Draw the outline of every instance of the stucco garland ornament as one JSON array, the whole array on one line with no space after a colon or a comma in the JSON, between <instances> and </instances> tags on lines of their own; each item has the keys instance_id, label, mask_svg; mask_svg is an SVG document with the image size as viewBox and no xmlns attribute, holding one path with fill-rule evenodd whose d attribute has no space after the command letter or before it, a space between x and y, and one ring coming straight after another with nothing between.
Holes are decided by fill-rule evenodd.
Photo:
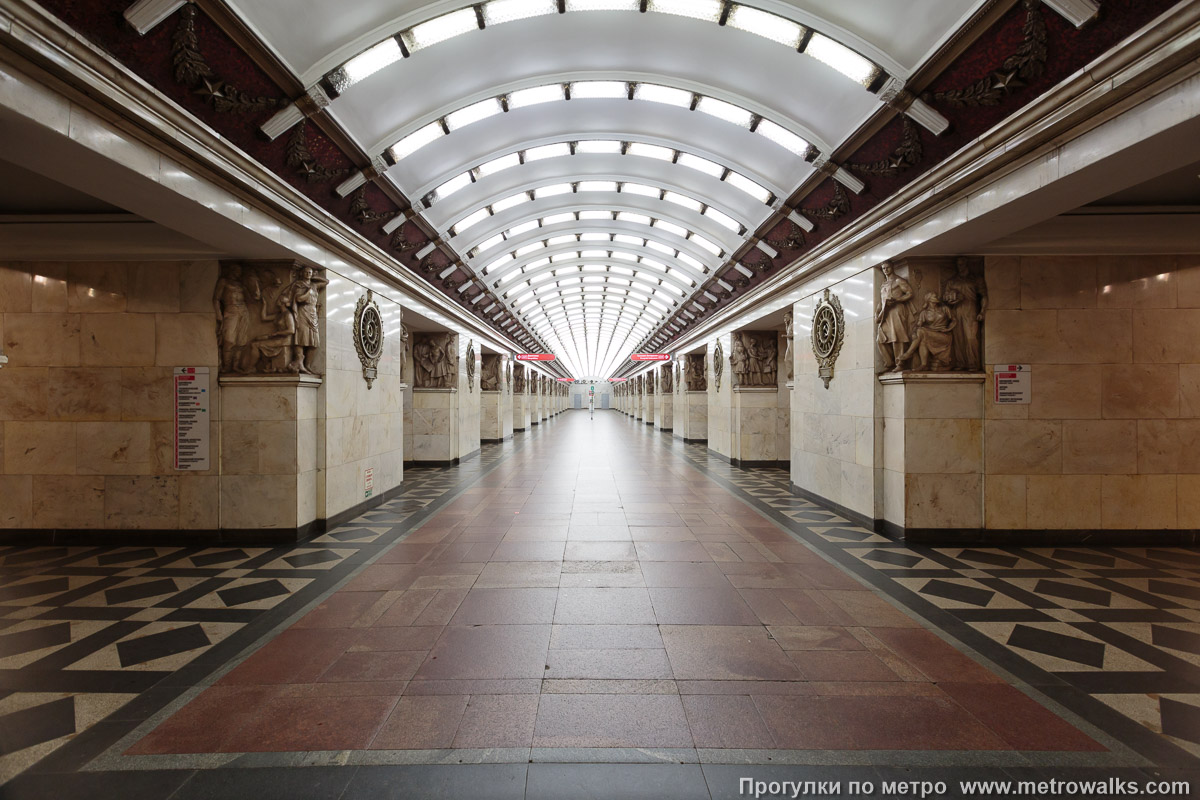
<instances>
[{"instance_id":1,"label":"stucco garland ornament","mask_svg":"<svg viewBox=\"0 0 1200 800\"><path fill-rule=\"evenodd\" d=\"M812 332L811 336L813 351L818 363L819 374L827 390L834 375L834 367L844 341L845 326L843 309L839 298L826 288L814 311Z\"/></svg>"},{"instance_id":2,"label":"stucco garland ornament","mask_svg":"<svg viewBox=\"0 0 1200 800\"><path fill-rule=\"evenodd\" d=\"M373 292L369 288L366 293L359 298L355 311L353 331L354 345L363 366L363 376L370 390L378 375L377 367L383 353L384 339L385 333L379 308L373 299Z\"/></svg>"},{"instance_id":3,"label":"stucco garland ornament","mask_svg":"<svg viewBox=\"0 0 1200 800\"><path fill-rule=\"evenodd\" d=\"M721 381L723 373L723 366L724 356L723 347L718 340L714 350L714 363L713 365L715 390L719 392L721 387Z\"/></svg>"}]
</instances>

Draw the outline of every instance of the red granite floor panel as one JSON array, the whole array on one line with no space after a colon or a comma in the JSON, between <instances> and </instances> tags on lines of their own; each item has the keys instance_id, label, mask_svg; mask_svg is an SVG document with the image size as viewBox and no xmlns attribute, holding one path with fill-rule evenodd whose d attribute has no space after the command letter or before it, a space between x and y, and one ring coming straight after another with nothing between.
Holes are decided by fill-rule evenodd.
<instances>
[{"instance_id":1,"label":"red granite floor panel","mask_svg":"<svg viewBox=\"0 0 1200 800\"><path fill-rule=\"evenodd\" d=\"M565 747L905 750L1099 750L1100 745L934 633L905 612L655 443L630 435L613 416L602 440L568 420L501 464L220 679L130 748L135 754L345 750L416 750Z\"/></svg>"}]
</instances>

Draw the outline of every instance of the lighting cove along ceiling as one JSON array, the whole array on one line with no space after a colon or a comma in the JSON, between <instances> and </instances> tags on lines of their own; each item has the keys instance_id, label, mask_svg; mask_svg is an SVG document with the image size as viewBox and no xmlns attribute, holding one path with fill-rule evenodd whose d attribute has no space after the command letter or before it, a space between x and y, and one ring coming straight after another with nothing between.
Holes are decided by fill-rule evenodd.
<instances>
[{"instance_id":1,"label":"lighting cove along ceiling","mask_svg":"<svg viewBox=\"0 0 1200 800\"><path fill-rule=\"evenodd\" d=\"M980 0L942 0L913 4L768 2L756 5L708 0L496 0L472 5L415 2L336 4L287 0L240 0L230 5L320 99L328 112L377 163L374 173L348 179L338 190L348 194L377 173L393 184L462 260L472 278L459 291L482 287L483 314L510 314L563 362L574 377L608 377L638 350L659 345L715 296L703 287L836 149L881 107L880 88L899 84L978 7ZM295 109L284 109L263 130L277 137L302 118ZM913 117L938 132L945 122L918 101ZM864 185L844 170L836 176L853 192Z\"/></svg>"},{"instance_id":2,"label":"lighting cove along ceiling","mask_svg":"<svg viewBox=\"0 0 1200 800\"><path fill-rule=\"evenodd\" d=\"M487 0L469 5L457 0L364 0L350 4L313 0L120 0L40 0L45 6L316 204L522 349L556 353L555 371L578 378L629 374L631 352L663 349L723 308L763 286L931 169L1170 7L1174 0L989 0L753 0Z\"/></svg>"}]
</instances>

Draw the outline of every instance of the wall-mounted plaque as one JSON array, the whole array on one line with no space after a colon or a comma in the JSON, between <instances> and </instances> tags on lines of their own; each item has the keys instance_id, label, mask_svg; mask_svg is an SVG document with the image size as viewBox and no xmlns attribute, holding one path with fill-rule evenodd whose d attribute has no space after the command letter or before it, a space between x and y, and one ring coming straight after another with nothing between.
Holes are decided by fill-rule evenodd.
<instances>
[{"instance_id":1,"label":"wall-mounted plaque","mask_svg":"<svg viewBox=\"0 0 1200 800\"><path fill-rule=\"evenodd\" d=\"M378 375L378 365L383 353L384 341L384 328L378 305L373 301L373 291L369 289L359 299L355 310L353 333L355 347L363 367L363 376L370 390Z\"/></svg>"},{"instance_id":2,"label":"wall-mounted plaque","mask_svg":"<svg viewBox=\"0 0 1200 800\"><path fill-rule=\"evenodd\" d=\"M813 351L818 363L819 374L827 390L834 375L834 367L844 341L845 326L843 309L839 298L826 288L814 311L812 334L812 343Z\"/></svg>"}]
</instances>

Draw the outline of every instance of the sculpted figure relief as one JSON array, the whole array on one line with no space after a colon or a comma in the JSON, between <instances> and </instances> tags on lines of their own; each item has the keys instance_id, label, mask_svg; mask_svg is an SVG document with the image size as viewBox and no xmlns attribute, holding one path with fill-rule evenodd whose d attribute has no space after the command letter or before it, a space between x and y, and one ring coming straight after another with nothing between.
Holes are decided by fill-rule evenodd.
<instances>
[{"instance_id":1,"label":"sculpted figure relief","mask_svg":"<svg viewBox=\"0 0 1200 800\"><path fill-rule=\"evenodd\" d=\"M498 354L484 354L482 357L481 373L481 387L482 391L499 391L501 388L501 356Z\"/></svg>"},{"instance_id":2,"label":"sculpted figure relief","mask_svg":"<svg viewBox=\"0 0 1200 800\"><path fill-rule=\"evenodd\" d=\"M246 372L244 354L250 340L250 316L246 301L246 288L242 281L242 266L236 262L226 264L214 290L213 303L218 325L218 341L222 373Z\"/></svg>"},{"instance_id":3,"label":"sculpted figure relief","mask_svg":"<svg viewBox=\"0 0 1200 800\"><path fill-rule=\"evenodd\" d=\"M400 377L402 381L410 377L405 374L407 362L411 354L411 347L412 343L410 330L406 324L402 324L401 330L402 358L400 365Z\"/></svg>"},{"instance_id":4,"label":"sculpted figure relief","mask_svg":"<svg viewBox=\"0 0 1200 800\"><path fill-rule=\"evenodd\" d=\"M317 362L320 345L320 327L321 291L328 283L314 268L287 262L257 262L246 267L238 263L227 263L214 289L213 303L218 325L218 340L222 374L319 374ZM259 305L258 315L251 314L250 307L254 302ZM269 296L271 288L281 287L273 297Z\"/></svg>"},{"instance_id":5,"label":"sculpted figure relief","mask_svg":"<svg viewBox=\"0 0 1200 800\"><path fill-rule=\"evenodd\" d=\"M684 372L687 391L706 391L707 387L705 368L705 359L703 354L690 354L685 356L685 363Z\"/></svg>"},{"instance_id":6,"label":"sculpted figure relief","mask_svg":"<svg viewBox=\"0 0 1200 800\"><path fill-rule=\"evenodd\" d=\"M789 381L794 379L794 361L793 352L794 330L794 314L793 310L789 308L784 317L785 331L785 344L784 359L786 374Z\"/></svg>"},{"instance_id":7,"label":"sculpted figure relief","mask_svg":"<svg viewBox=\"0 0 1200 800\"><path fill-rule=\"evenodd\" d=\"M670 366L664 366L661 371L661 390L663 394L669 394L674 392L672 369Z\"/></svg>"},{"instance_id":8,"label":"sculpted figure relief","mask_svg":"<svg viewBox=\"0 0 1200 800\"><path fill-rule=\"evenodd\" d=\"M955 370L977 371L982 369L982 353L980 339L981 328L988 308L988 296L984 278L971 275L968 259L960 257L956 259L954 276L947 280L943 288L942 300L948 306L955 323L953 331L952 366Z\"/></svg>"},{"instance_id":9,"label":"sculpted figure relief","mask_svg":"<svg viewBox=\"0 0 1200 800\"><path fill-rule=\"evenodd\" d=\"M313 268L305 266L300 269L298 277L280 293L275 303L280 314L291 314L294 320L294 362L302 373L314 374L314 356L320 344L319 319L320 300L319 295L320 288L328 284L327 280L316 276Z\"/></svg>"},{"instance_id":10,"label":"sculpted figure relief","mask_svg":"<svg viewBox=\"0 0 1200 800\"><path fill-rule=\"evenodd\" d=\"M513 388L514 394L524 395L526 391L525 366L516 364L513 368Z\"/></svg>"},{"instance_id":11,"label":"sculpted figure relief","mask_svg":"<svg viewBox=\"0 0 1200 800\"><path fill-rule=\"evenodd\" d=\"M880 265L884 278L880 288L880 305L876 315L877 345L886 371L899 372L909 369L924 371L978 371L982 369L982 332L988 306L987 288L983 277L972 274L970 258L958 257L951 268L944 259L907 259L901 266L907 270L907 279L897 274L896 265L886 261ZM915 306L914 298L920 298L920 307Z\"/></svg>"},{"instance_id":12,"label":"sculpted figure relief","mask_svg":"<svg viewBox=\"0 0 1200 800\"><path fill-rule=\"evenodd\" d=\"M415 332L413 338L414 385L418 388L454 388L457 381L457 348L456 335L451 333L437 333Z\"/></svg>"},{"instance_id":13,"label":"sculpted figure relief","mask_svg":"<svg viewBox=\"0 0 1200 800\"><path fill-rule=\"evenodd\" d=\"M775 332L755 332L743 331L734 334L730 358L734 381L734 385L740 387L773 386L777 385L777 361L778 347Z\"/></svg>"},{"instance_id":14,"label":"sculpted figure relief","mask_svg":"<svg viewBox=\"0 0 1200 800\"><path fill-rule=\"evenodd\" d=\"M919 370L938 372L947 371L950 367L950 359L953 340L952 334L956 327L956 321L936 293L931 292L926 294L924 304L916 319L913 340L901 359L906 361L915 354L919 360Z\"/></svg>"},{"instance_id":15,"label":"sculpted figure relief","mask_svg":"<svg viewBox=\"0 0 1200 800\"><path fill-rule=\"evenodd\" d=\"M876 316L877 334L877 346L883 358L886 369L899 372L903 369L904 359L903 354L911 339L912 316L908 305L913 296L912 288L908 281L895 274L894 267L890 261L884 261L880 266L884 279L880 291L880 306Z\"/></svg>"}]
</instances>

